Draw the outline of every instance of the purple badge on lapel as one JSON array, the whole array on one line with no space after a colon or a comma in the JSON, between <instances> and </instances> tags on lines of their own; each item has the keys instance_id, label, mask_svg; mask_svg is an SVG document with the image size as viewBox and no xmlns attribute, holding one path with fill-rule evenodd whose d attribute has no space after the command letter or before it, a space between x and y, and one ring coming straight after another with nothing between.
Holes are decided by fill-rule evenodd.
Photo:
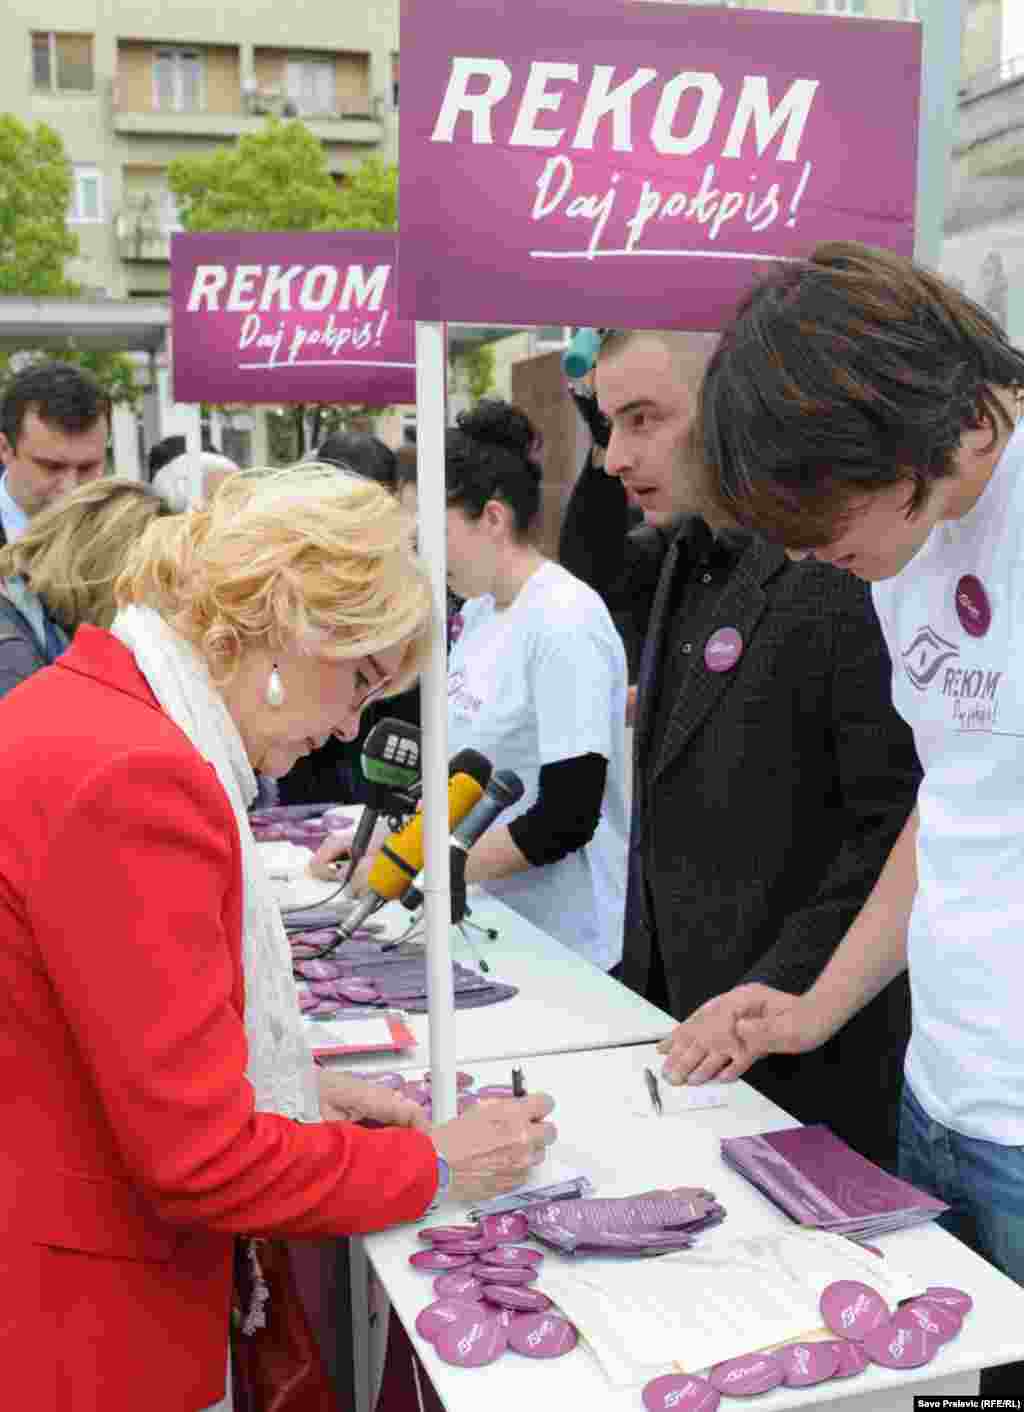
<instances>
[{"instance_id":1,"label":"purple badge on lapel","mask_svg":"<svg viewBox=\"0 0 1024 1412\"><path fill-rule=\"evenodd\" d=\"M704 654L705 664L710 671L720 673L731 670L739 660L743 649L743 640L741 635L735 628L727 627L716 630L707 641Z\"/></svg>"}]
</instances>

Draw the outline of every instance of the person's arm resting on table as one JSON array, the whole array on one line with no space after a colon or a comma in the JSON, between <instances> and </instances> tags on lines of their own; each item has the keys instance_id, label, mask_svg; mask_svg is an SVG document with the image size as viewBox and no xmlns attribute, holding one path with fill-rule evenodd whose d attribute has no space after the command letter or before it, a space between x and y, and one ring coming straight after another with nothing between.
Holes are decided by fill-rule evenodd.
<instances>
[{"instance_id":1,"label":"person's arm resting on table","mask_svg":"<svg viewBox=\"0 0 1024 1412\"><path fill-rule=\"evenodd\" d=\"M846 936L813 986L799 997L755 982L728 992L731 1001L730 1022L734 1030L733 1054L725 1068L709 1075L700 1065L688 1074L688 1083L713 1077L724 1081L737 1077L758 1059L770 1053L797 1054L818 1048L907 968L907 931L917 886L916 863L917 810L908 820L873 891Z\"/></svg>"}]
</instances>

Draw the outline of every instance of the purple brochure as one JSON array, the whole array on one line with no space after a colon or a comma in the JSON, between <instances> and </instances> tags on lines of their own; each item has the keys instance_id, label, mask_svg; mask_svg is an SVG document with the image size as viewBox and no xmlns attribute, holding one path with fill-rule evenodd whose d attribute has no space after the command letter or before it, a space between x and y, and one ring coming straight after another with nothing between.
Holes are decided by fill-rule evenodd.
<instances>
[{"instance_id":1,"label":"purple brochure","mask_svg":"<svg viewBox=\"0 0 1024 1412\"><path fill-rule=\"evenodd\" d=\"M722 1157L800 1225L853 1236L866 1236L917 1224L933 1219L948 1207L921 1190L893 1176L851 1149L822 1124L721 1141Z\"/></svg>"}]
</instances>

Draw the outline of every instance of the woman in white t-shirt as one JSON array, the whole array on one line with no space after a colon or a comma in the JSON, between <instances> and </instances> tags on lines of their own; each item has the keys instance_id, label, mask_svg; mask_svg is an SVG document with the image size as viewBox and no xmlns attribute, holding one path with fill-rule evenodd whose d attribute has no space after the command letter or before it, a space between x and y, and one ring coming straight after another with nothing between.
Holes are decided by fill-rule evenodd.
<instances>
[{"instance_id":1,"label":"woman in white t-shirt","mask_svg":"<svg viewBox=\"0 0 1024 1412\"><path fill-rule=\"evenodd\" d=\"M525 793L478 842L467 859L467 881L480 884L540 928L607 970L621 959L628 827L625 799L625 721L627 673L623 644L601 599L590 588L538 552L530 540L541 506L541 467L533 457L538 440L526 414L507 403L487 399L459 417L446 439L448 581L451 589L465 599L461 630L449 657L449 745L452 752L471 746L486 755L497 769L513 769L523 780Z\"/></svg>"}]
</instances>

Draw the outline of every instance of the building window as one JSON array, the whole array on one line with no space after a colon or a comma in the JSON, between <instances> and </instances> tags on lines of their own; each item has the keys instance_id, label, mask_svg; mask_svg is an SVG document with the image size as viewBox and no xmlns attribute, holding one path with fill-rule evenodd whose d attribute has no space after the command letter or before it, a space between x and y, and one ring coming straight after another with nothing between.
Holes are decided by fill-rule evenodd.
<instances>
[{"instance_id":1,"label":"building window","mask_svg":"<svg viewBox=\"0 0 1024 1412\"><path fill-rule=\"evenodd\" d=\"M286 66L286 98L293 104L298 115L307 117L334 115L337 110L334 59L327 57L304 57L300 58L288 58Z\"/></svg>"},{"instance_id":2,"label":"building window","mask_svg":"<svg viewBox=\"0 0 1024 1412\"><path fill-rule=\"evenodd\" d=\"M184 230L175 194L169 188L165 188L160 194L159 217L162 231L167 234Z\"/></svg>"},{"instance_id":3,"label":"building window","mask_svg":"<svg viewBox=\"0 0 1024 1412\"><path fill-rule=\"evenodd\" d=\"M399 106L399 56L398 52L392 52L391 59L391 100L393 108L397 109Z\"/></svg>"},{"instance_id":4,"label":"building window","mask_svg":"<svg viewBox=\"0 0 1024 1412\"><path fill-rule=\"evenodd\" d=\"M49 32L33 32L31 36L33 85L38 90L57 92L88 92L94 90L94 80L92 50L93 38L91 34L72 34Z\"/></svg>"},{"instance_id":5,"label":"building window","mask_svg":"<svg viewBox=\"0 0 1024 1412\"><path fill-rule=\"evenodd\" d=\"M816 9L821 12L836 14L859 15L863 16L866 12L865 0L816 0Z\"/></svg>"},{"instance_id":6,"label":"building window","mask_svg":"<svg viewBox=\"0 0 1024 1412\"><path fill-rule=\"evenodd\" d=\"M102 184L102 174L96 166L75 164L73 168L73 185L71 201L68 214L68 221L75 223L95 223L103 221Z\"/></svg>"},{"instance_id":7,"label":"building window","mask_svg":"<svg viewBox=\"0 0 1024 1412\"><path fill-rule=\"evenodd\" d=\"M156 51L153 70L153 100L155 109L178 112L198 112L204 108L204 75L202 54L196 49L162 48Z\"/></svg>"}]
</instances>

